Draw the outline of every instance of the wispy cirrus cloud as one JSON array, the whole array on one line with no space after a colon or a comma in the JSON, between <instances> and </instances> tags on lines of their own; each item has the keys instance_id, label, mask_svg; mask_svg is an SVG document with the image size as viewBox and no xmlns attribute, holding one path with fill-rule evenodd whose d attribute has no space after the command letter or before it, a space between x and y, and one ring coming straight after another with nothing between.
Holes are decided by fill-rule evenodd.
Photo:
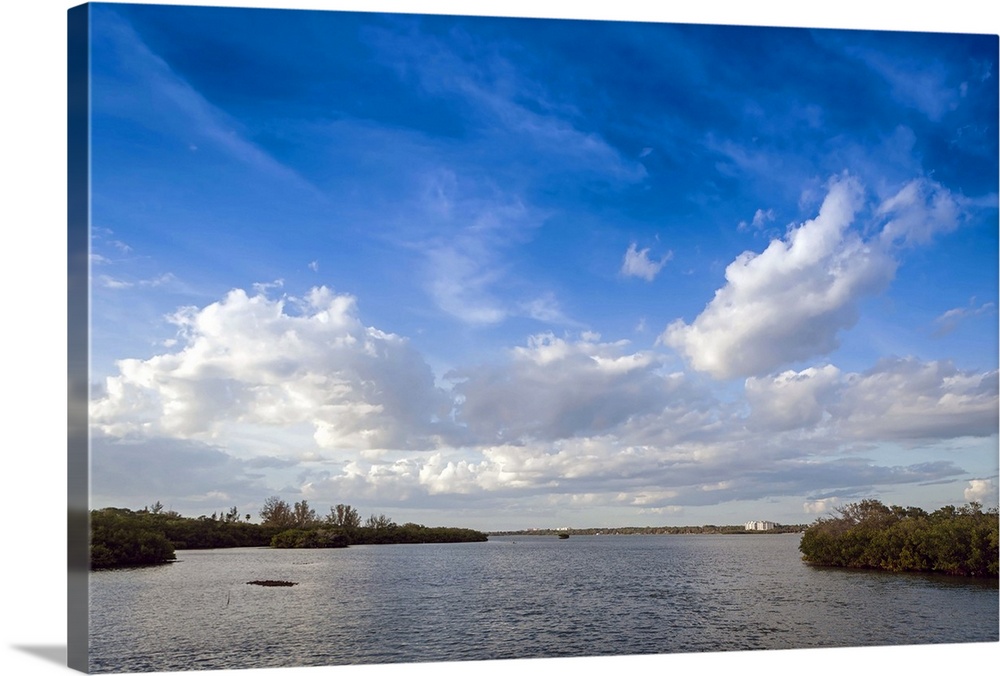
<instances>
[{"instance_id":1,"label":"wispy cirrus cloud","mask_svg":"<svg viewBox=\"0 0 1000 676\"><path fill-rule=\"evenodd\" d=\"M147 279L129 280L113 277L109 275L98 275L95 280L101 287L113 290L119 290L137 288L153 288L166 286L176 281L176 277L171 273L165 273L156 277Z\"/></svg>"},{"instance_id":2,"label":"wispy cirrus cloud","mask_svg":"<svg viewBox=\"0 0 1000 676\"><path fill-rule=\"evenodd\" d=\"M846 46L846 52L860 59L870 68L881 76L890 87L893 96L903 103L920 111L933 121L938 121L949 112L957 108L962 97L962 81L947 71L946 67L938 60L913 57L903 61L877 49L858 45Z\"/></svg>"},{"instance_id":3,"label":"wispy cirrus cloud","mask_svg":"<svg viewBox=\"0 0 1000 676\"><path fill-rule=\"evenodd\" d=\"M624 277L636 277L652 282L662 269L673 256L673 252L669 251L657 260L650 259L650 248L638 249L636 243L632 242L624 255L620 272Z\"/></svg>"},{"instance_id":4,"label":"wispy cirrus cloud","mask_svg":"<svg viewBox=\"0 0 1000 676\"><path fill-rule=\"evenodd\" d=\"M908 182L894 194L879 205L876 214L886 220L880 234L880 239L884 244L917 245L927 244L937 235L951 232L959 226L963 210L958 199L942 185L928 179L920 178Z\"/></svg>"},{"instance_id":5,"label":"wispy cirrus cloud","mask_svg":"<svg viewBox=\"0 0 1000 676\"><path fill-rule=\"evenodd\" d=\"M988 316L996 314L996 305L991 302L983 303L977 307L975 304L975 299L971 299L968 307L960 307L949 309L934 319L934 323L936 327L933 334L937 337L942 337L951 333L964 321L971 318L982 316Z\"/></svg>"},{"instance_id":6,"label":"wispy cirrus cloud","mask_svg":"<svg viewBox=\"0 0 1000 676\"><path fill-rule=\"evenodd\" d=\"M110 6L95 8L99 14L93 38L96 45L117 55L118 61L102 60L103 68L96 70L93 79L95 113L117 118L129 118L145 126L154 126L162 130L169 130L195 151L200 143L218 148L245 165L270 177L288 181L317 194L318 190L293 169L285 165L248 138L243 125L236 119L208 100L187 81L173 70L168 62L152 51L130 24ZM102 91L114 91L114 96L102 95Z\"/></svg>"},{"instance_id":7,"label":"wispy cirrus cloud","mask_svg":"<svg viewBox=\"0 0 1000 676\"><path fill-rule=\"evenodd\" d=\"M746 230L752 226L755 229L763 229L770 222L774 221L775 217L775 213L773 209L757 209L749 225L746 221L741 221L738 225L739 230Z\"/></svg>"},{"instance_id":8,"label":"wispy cirrus cloud","mask_svg":"<svg viewBox=\"0 0 1000 676\"><path fill-rule=\"evenodd\" d=\"M468 35L446 42L436 36L416 30L401 31L373 30L368 33L371 43L385 62L393 67L402 79L418 82L428 95L449 100L467 110L465 121L476 135L475 144L490 148L498 159L503 158L533 173L564 174L588 173L617 183L630 184L643 180L648 174L642 163L620 151L597 132L578 128L575 123L581 116L574 102L564 101L544 83L532 78L505 53L503 43L481 42Z\"/></svg>"},{"instance_id":9,"label":"wispy cirrus cloud","mask_svg":"<svg viewBox=\"0 0 1000 676\"><path fill-rule=\"evenodd\" d=\"M491 190L480 194L478 185L467 186L463 181L461 189L456 178L449 171L437 185L431 196L422 201L422 216L433 225L436 233L430 239L411 245L419 249L425 261L425 282L428 293L441 310L462 322L475 325L496 324L519 312L517 301L511 301L511 282L506 260L515 248L530 238L532 230L539 226L542 217L516 198L507 198Z\"/></svg>"}]
</instances>

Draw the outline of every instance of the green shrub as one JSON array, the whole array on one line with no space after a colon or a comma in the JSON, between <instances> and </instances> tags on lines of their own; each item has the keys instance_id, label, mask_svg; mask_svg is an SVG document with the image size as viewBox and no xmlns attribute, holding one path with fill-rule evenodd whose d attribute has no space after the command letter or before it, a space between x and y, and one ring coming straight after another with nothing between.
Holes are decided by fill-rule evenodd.
<instances>
[{"instance_id":1,"label":"green shrub","mask_svg":"<svg viewBox=\"0 0 1000 676\"><path fill-rule=\"evenodd\" d=\"M904 571L932 572L968 576L996 576L998 572L998 509L983 510L977 502L963 507L946 506L930 514L918 508L886 507L876 500L865 500L839 510L840 517L819 519L804 532L799 548L805 562L822 565Z\"/></svg>"}]
</instances>

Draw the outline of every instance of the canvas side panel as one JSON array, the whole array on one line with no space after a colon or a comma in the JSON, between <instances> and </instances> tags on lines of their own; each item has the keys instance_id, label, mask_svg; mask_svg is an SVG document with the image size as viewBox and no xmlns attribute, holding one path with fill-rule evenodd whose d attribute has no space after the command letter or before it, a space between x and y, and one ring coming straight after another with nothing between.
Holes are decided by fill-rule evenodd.
<instances>
[{"instance_id":1,"label":"canvas side panel","mask_svg":"<svg viewBox=\"0 0 1000 676\"><path fill-rule=\"evenodd\" d=\"M68 613L67 660L69 667L85 672L89 671L89 619L88 588L89 562L89 445L88 422L89 365L89 312L90 112L90 9L87 4L68 9L68 135L67 139L68 165L68 226L67 230L68 276L68 429Z\"/></svg>"}]
</instances>

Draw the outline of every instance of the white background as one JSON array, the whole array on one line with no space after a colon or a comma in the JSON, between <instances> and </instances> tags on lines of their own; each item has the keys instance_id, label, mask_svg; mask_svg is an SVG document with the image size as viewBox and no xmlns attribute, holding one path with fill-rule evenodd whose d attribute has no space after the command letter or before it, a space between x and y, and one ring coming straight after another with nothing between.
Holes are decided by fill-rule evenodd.
<instances>
[{"instance_id":1,"label":"white background","mask_svg":"<svg viewBox=\"0 0 1000 676\"><path fill-rule=\"evenodd\" d=\"M76 3L53 0L15 0L5 3L0 23L2 83L2 200L0 336L0 422L4 431L0 539L3 543L0 607L3 635L0 658L5 675L64 673L66 634L66 459L66 183L65 179L66 99L66 11ZM645 20L674 22L862 28L998 34L997 10L978 0L960 0L895 8L874 1L845 0L835 3L784 3L774 0L737 1L699 0L684 8L648 0L558 2L554 0L484 0L462 2L438 0L298 0L294 2L165 0L158 4L199 4L520 16ZM596 671L624 671L636 676L665 673L724 673L829 674L887 672L905 674L980 673L1000 663L1000 644L966 644L952 646L560 659L497 662L286 669L249 669L232 673L248 676L301 673L346 676L505 674L516 668L520 676Z\"/></svg>"}]
</instances>

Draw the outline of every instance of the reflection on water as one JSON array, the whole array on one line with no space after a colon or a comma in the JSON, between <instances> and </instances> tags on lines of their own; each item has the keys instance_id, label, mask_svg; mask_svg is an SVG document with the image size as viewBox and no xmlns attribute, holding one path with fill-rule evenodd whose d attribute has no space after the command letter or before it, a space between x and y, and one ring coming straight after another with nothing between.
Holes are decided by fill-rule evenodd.
<instances>
[{"instance_id":1,"label":"reflection on water","mask_svg":"<svg viewBox=\"0 0 1000 676\"><path fill-rule=\"evenodd\" d=\"M91 670L96 671L152 671L626 654L998 641L998 581L816 568L801 564L795 535L693 536L580 536L565 540L538 537L492 538L487 543L371 546L324 550L235 549L179 552L176 564L153 568L97 572L91 575ZM264 587L245 584L258 578L297 581L294 587Z\"/></svg>"}]
</instances>

